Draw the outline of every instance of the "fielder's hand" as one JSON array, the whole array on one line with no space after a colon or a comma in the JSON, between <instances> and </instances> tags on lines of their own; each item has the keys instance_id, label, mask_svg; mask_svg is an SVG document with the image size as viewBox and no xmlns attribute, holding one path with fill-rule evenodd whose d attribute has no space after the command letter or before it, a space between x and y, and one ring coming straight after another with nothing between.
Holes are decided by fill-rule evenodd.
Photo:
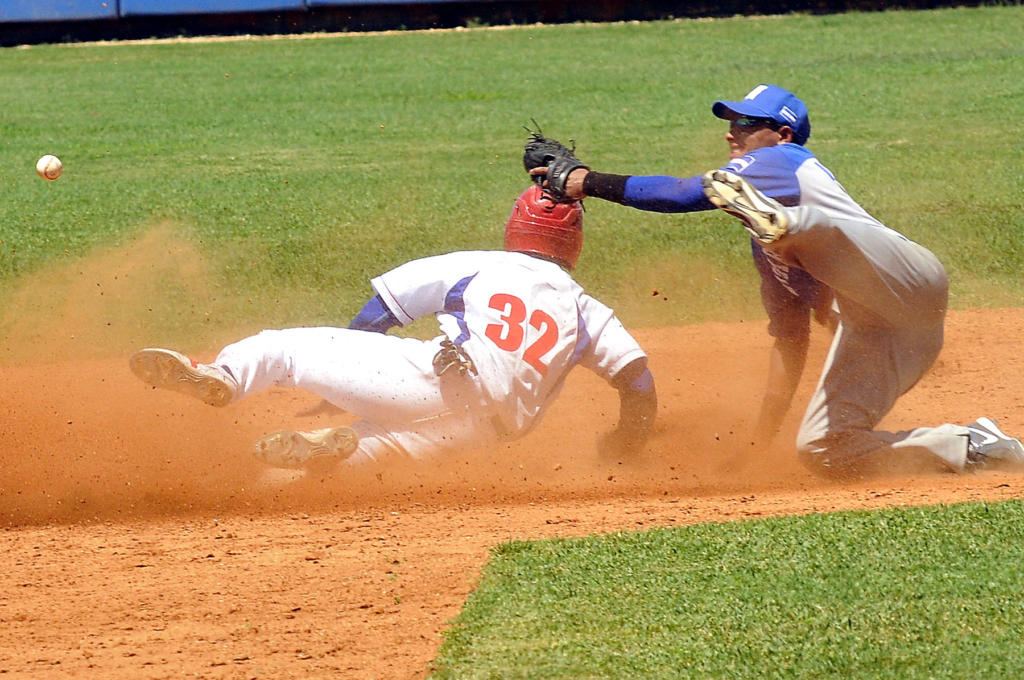
<instances>
[{"instance_id":1,"label":"fielder's hand","mask_svg":"<svg viewBox=\"0 0 1024 680\"><path fill-rule=\"evenodd\" d=\"M570 175L575 170L588 170L587 166L574 155L575 147L571 149L554 139L544 137L538 126L536 131L527 130L531 134L524 147L523 165L533 181L544 188L549 195L557 201L571 201L581 197L582 192L575 196L567 187Z\"/></svg>"}]
</instances>

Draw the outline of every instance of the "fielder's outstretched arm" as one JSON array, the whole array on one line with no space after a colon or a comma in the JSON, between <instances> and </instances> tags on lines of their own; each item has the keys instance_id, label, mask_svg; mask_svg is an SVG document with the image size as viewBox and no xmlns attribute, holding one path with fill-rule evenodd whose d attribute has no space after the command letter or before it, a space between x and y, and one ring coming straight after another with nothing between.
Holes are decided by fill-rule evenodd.
<instances>
[{"instance_id":1,"label":"fielder's outstretched arm","mask_svg":"<svg viewBox=\"0 0 1024 680\"><path fill-rule=\"evenodd\" d=\"M565 184L565 194L571 198L582 199L586 197L594 197L643 210L666 213L678 213L710 210L716 208L704 195L699 176L681 178L670 176L637 176L595 172L584 167L571 172ZM530 175L544 175L546 168L535 168Z\"/></svg>"}]
</instances>

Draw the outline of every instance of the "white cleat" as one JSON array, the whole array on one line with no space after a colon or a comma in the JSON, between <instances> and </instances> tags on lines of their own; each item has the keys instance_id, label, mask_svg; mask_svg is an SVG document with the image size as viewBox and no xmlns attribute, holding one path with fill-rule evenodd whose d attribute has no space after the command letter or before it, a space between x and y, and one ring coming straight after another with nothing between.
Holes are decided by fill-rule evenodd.
<instances>
[{"instance_id":1,"label":"white cleat","mask_svg":"<svg viewBox=\"0 0 1024 680\"><path fill-rule=\"evenodd\" d=\"M220 367L197 363L186 356L172 350L157 348L146 348L134 354L129 360L129 366L133 373L144 382L156 387L173 390L198 399L212 406L223 407L232 401L237 390L237 382L229 373Z\"/></svg>"},{"instance_id":2,"label":"white cleat","mask_svg":"<svg viewBox=\"0 0 1024 680\"><path fill-rule=\"evenodd\" d=\"M263 462L276 466L293 468L307 466L314 458L335 457L340 461L354 453L358 445L358 436L350 427L342 426L309 431L283 430L266 435L255 442L254 455Z\"/></svg>"},{"instance_id":3,"label":"white cleat","mask_svg":"<svg viewBox=\"0 0 1024 680\"><path fill-rule=\"evenodd\" d=\"M981 417L967 426L969 432L967 462L968 467L977 468L994 464L1019 468L1024 466L1024 445L1019 439L1011 437L1000 430L997 422L993 418Z\"/></svg>"},{"instance_id":4,"label":"white cleat","mask_svg":"<svg viewBox=\"0 0 1024 680\"><path fill-rule=\"evenodd\" d=\"M787 233L789 221L781 204L758 191L745 179L733 173L723 170L714 170L706 173L702 178L702 186L706 196L715 206L741 220L752 235L759 241L766 244L772 243Z\"/></svg>"}]
</instances>

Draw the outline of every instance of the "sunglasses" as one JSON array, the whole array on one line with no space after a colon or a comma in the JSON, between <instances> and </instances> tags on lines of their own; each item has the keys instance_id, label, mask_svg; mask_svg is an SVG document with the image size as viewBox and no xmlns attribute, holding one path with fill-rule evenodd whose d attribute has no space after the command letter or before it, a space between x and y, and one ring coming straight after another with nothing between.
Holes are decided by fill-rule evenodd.
<instances>
[{"instance_id":1,"label":"sunglasses","mask_svg":"<svg viewBox=\"0 0 1024 680\"><path fill-rule=\"evenodd\" d=\"M782 126L777 122L771 119L745 116L741 116L731 121L731 125L743 129L752 129L758 127L768 127L773 130L779 130Z\"/></svg>"}]
</instances>

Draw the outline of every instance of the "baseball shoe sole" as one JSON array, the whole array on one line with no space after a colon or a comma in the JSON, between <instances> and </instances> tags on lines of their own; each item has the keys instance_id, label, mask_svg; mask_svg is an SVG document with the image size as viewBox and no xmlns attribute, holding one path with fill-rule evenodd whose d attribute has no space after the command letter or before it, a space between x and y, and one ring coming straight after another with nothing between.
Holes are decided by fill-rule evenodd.
<instances>
[{"instance_id":1,"label":"baseball shoe sole","mask_svg":"<svg viewBox=\"0 0 1024 680\"><path fill-rule=\"evenodd\" d=\"M782 205L758 191L748 181L736 174L722 170L714 170L706 173L702 178L702 185L705 195L715 206L741 220L752 235L759 241L766 244L773 243L788 232L788 221Z\"/></svg>"},{"instance_id":2,"label":"baseball shoe sole","mask_svg":"<svg viewBox=\"0 0 1024 680\"><path fill-rule=\"evenodd\" d=\"M358 445L358 436L350 427L343 426L310 431L284 430L269 434L259 439L255 444L254 453L257 458L266 463L280 467L304 467L314 459L326 457L336 457L341 460L354 453Z\"/></svg>"},{"instance_id":3,"label":"baseball shoe sole","mask_svg":"<svg viewBox=\"0 0 1024 680\"><path fill-rule=\"evenodd\" d=\"M158 348L146 348L134 354L129 360L129 366L133 373L145 383L157 387L172 390L198 399L207 404L218 407L226 406L234 398L237 388L234 379L226 372L218 367L196 363L184 355L171 350Z\"/></svg>"},{"instance_id":4,"label":"baseball shoe sole","mask_svg":"<svg viewBox=\"0 0 1024 680\"><path fill-rule=\"evenodd\" d=\"M1015 467L1024 466L1024 445L1020 440L1007 435L1000 430L996 421L986 417L980 417L974 422L967 426L969 431L969 438L967 460L969 466L983 466L993 462L1011 465Z\"/></svg>"}]
</instances>

